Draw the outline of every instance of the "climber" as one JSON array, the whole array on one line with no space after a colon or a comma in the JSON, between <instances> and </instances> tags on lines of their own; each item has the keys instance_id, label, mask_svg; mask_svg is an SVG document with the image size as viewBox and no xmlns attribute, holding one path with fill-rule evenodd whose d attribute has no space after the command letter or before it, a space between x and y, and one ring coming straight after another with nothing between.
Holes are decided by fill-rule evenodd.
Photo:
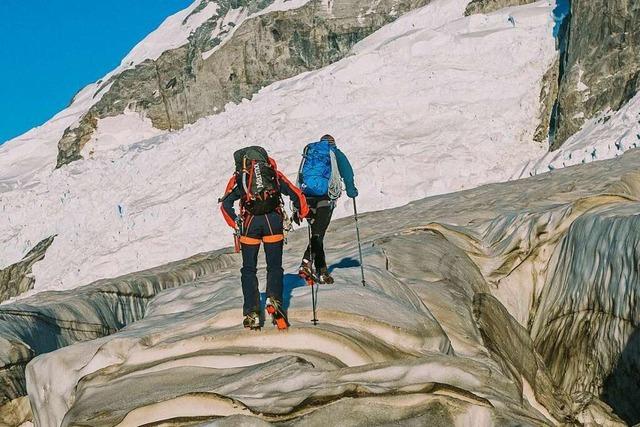
<instances>
[{"instance_id":1,"label":"climber","mask_svg":"<svg viewBox=\"0 0 640 427\"><path fill-rule=\"evenodd\" d=\"M278 329L285 329L289 326L285 312L282 308L283 282L282 256L283 252L283 218L285 214L281 194L287 195L292 201L297 213L297 218L305 218L309 212L305 197L300 190L287 179L277 168L276 162L270 158L263 147L252 146L234 152L235 171L228 183L224 195L220 200L222 213L226 221L238 233L242 255L241 282L244 299L243 310L244 319L243 327L254 330L260 328L260 300L257 277L257 259L261 241L264 246L267 268L267 297L266 309ZM240 215L235 214L234 203L240 200Z\"/></svg>"},{"instance_id":2,"label":"climber","mask_svg":"<svg viewBox=\"0 0 640 427\"><path fill-rule=\"evenodd\" d=\"M347 196L354 199L359 195L355 186L353 169L347 157L337 148L334 137L330 135L325 135L317 142L308 144L304 149L297 182L306 197L310 212L307 218L310 229L310 242L305 251L299 270L299 274L304 277L316 277L321 283L332 284L334 280L327 268L323 240L331 219L332 213L336 203L342 192L342 180L345 184ZM293 219L295 223L300 223L300 215L294 212ZM315 266L316 275L313 270Z\"/></svg>"}]
</instances>

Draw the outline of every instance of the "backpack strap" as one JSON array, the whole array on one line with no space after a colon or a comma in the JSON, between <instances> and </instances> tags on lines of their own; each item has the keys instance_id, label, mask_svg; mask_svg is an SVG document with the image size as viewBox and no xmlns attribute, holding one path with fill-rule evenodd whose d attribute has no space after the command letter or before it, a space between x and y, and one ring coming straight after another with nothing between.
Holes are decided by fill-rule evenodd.
<instances>
[{"instance_id":1,"label":"backpack strap","mask_svg":"<svg viewBox=\"0 0 640 427\"><path fill-rule=\"evenodd\" d=\"M303 150L301 158L301 160L296 181L297 186L301 186L302 182L302 172L306 161L308 148L309 148L310 144L307 144Z\"/></svg>"},{"instance_id":2,"label":"backpack strap","mask_svg":"<svg viewBox=\"0 0 640 427\"><path fill-rule=\"evenodd\" d=\"M220 203L230 195L236 185L237 181L237 177L236 173L234 173L228 182L224 192L223 196L218 199L219 204Z\"/></svg>"},{"instance_id":3,"label":"backpack strap","mask_svg":"<svg viewBox=\"0 0 640 427\"><path fill-rule=\"evenodd\" d=\"M278 191L279 191L280 183L278 170L276 161L273 158L269 157L267 157L269 165L273 168L275 175L276 183Z\"/></svg>"}]
</instances>

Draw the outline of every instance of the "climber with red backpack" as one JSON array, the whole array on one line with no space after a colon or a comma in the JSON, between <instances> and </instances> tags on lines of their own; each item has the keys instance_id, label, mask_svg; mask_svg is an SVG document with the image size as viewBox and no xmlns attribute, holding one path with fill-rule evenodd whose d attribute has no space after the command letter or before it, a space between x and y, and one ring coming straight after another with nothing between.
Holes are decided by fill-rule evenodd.
<instances>
[{"instance_id":1,"label":"climber with red backpack","mask_svg":"<svg viewBox=\"0 0 640 427\"><path fill-rule=\"evenodd\" d=\"M220 200L222 213L226 222L234 229L238 238L243 261L241 272L241 280L244 299L243 310L244 319L243 327L254 330L260 328L260 297L257 278L257 261L260 244L264 246L267 268L267 295L266 310L272 317L273 323L280 329L286 329L289 325L286 314L282 307L283 285L283 274L282 261L284 238L283 220L285 214L281 195L285 194L291 199L299 217L304 218L308 213L308 206L304 194L278 170L276 163L261 146L251 146L234 152L235 171L228 183L224 195ZM240 200L240 214L235 214L234 203Z\"/></svg>"}]
</instances>

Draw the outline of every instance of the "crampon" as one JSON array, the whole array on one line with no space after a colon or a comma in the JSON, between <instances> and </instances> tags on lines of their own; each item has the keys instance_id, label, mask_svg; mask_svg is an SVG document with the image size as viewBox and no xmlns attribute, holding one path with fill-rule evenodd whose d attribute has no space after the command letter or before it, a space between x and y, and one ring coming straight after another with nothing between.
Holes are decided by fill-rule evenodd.
<instances>
[{"instance_id":1,"label":"crampon","mask_svg":"<svg viewBox=\"0 0 640 427\"><path fill-rule=\"evenodd\" d=\"M278 330L287 330L289 326L289 323L286 316L281 308L281 304L275 299L267 298L266 305L266 310L268 314L272 316L272 323L276 326Z\"/></svg>"},{"instance_id":2,"label":"crampon","mask_svg":"<svg viewBox=\"0 0 640 427\"><path fill-rule=\"evenodd\" d=\"M315 274L310 266L303 263L298 271L298 276L304 279L307 285L310 286L317 283L321 283L320 278Z\"/></svg>"}]
</instances>

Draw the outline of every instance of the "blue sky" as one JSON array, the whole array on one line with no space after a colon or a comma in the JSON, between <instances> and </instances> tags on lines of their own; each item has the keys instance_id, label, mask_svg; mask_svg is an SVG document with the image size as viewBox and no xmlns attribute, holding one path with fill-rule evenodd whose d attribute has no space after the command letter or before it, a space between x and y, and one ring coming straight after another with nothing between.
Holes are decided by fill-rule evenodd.
<instances>
[{"instance_id":1,"label":"blue sky","mask_svg":"<svg viewBox=\"0 0 640 427\"><path fill-rule=\"evenodd\" d=\"M43 123L66 106L77 91L87 84L97 80L119 64L121 60L132 47L154 29L168 16L188 6L194 0L110 0L102 1L80 0L0 0L0 144L5 141Z\"/></svg>"}]
</instances>

